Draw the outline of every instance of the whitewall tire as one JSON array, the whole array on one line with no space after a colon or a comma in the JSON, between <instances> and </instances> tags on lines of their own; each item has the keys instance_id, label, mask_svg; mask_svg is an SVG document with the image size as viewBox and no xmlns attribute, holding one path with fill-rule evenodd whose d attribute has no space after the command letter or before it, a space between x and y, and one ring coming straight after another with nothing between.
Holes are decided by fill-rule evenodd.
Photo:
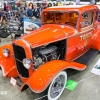
<instances>
[{"instance_id":1,"label":"whitewall tire","mask_svg":"<svg viewBox=\"0 0 100 100\"><path fill-rule=\"evenodd\" d=\"M48 89L48 91L47 96L48 100L56 100L60 97L63 92L64 91L67 79L67 73L64 71L62 71L56 75L52 81Z\"/></svg>"}]
</instances>

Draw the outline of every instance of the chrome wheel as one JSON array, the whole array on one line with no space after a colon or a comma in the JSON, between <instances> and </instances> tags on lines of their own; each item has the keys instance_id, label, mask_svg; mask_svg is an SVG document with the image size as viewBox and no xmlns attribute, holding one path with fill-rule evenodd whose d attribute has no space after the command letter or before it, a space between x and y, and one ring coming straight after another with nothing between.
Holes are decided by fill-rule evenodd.
<instances>
[{"instance_id":1,"label":"chrome wheel","mask_svg":"<svg viewBox=\"0 0 100 100\"><path fill-rule=\"evenodd\" d=\"M57 100L61 95L64 90L66 83L67 79L67 75L65 71L63 71L59 73L53 80L50 85L48 92L48 100Z\"/></svg>"}]
</instances>

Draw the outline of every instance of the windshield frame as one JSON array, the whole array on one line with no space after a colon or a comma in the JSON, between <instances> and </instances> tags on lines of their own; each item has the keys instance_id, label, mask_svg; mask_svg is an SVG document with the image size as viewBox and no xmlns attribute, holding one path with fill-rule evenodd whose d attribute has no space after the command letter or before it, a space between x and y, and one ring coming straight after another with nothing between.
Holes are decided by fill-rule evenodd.
<instances>
[{"instance_id":1,"label":"windshield frame","mask_svg":"<svg viewBox=\"0 0 100 100\"><path fill-rule=\"evenodd\" d=\"M78 14L77 22L76 23L76 27L75 27L71 25L59 23L43 23L43 17L42 16L41 21L42 25L50 24L54 24L63 25L74 27L76 29L78 29L78 23L80 16L80 15L79 11L67 11L69 10L64 11L60 10L61 11L57 11L53 10L55 11L51 10L53 11L43 11L42 15L43 16L43 15L45 12L49 12L62 13L67 13L74 12Z\"/></svg>"}]
</instances>

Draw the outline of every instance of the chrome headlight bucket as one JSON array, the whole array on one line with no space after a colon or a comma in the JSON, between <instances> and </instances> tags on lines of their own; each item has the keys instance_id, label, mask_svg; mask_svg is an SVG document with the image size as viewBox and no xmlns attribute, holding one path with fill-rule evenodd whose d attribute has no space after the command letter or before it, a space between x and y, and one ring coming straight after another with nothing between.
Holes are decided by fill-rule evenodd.
<instances>
[{"instance_id":1,"label":"chrome headlight bucket","mask_svg":"<svg viewBox=\"0 0 100 100\"><path fill-rule=\"evenodd\" d=\"M31 66L32 62L29 58L25 58L24 60L23 58L23 64L26 69L29 69Z\"/></svg>"},{"instance_id":2,"label":"chrome headlight bucket","mask_svg":"<svg viewBox=\"0 0 100 100\"><path fill-rule=\"evenodd\" d=\"M3 55L6 57L8 57L10 53L9 49L5 48L3 50Z\"/></svg>"}]
</instances>

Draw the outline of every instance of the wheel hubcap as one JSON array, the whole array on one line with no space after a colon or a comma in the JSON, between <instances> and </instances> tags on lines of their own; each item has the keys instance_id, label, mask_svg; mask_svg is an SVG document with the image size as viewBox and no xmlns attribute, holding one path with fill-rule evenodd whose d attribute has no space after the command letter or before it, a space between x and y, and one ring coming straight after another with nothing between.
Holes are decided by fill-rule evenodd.
<instances>
[{"instance_id":1,"label":"wheel hubcap","mask_svg":"<svg viewBox=\"0 0 100 100\"><path fill-rule=\"evenodd\" d=\"M54 98L58 96L61 92L64 86L65 82L65 76L61 75L58 77L57 77L51 87L50 94L51 97Z\"/></svg>"}]
</instances>

